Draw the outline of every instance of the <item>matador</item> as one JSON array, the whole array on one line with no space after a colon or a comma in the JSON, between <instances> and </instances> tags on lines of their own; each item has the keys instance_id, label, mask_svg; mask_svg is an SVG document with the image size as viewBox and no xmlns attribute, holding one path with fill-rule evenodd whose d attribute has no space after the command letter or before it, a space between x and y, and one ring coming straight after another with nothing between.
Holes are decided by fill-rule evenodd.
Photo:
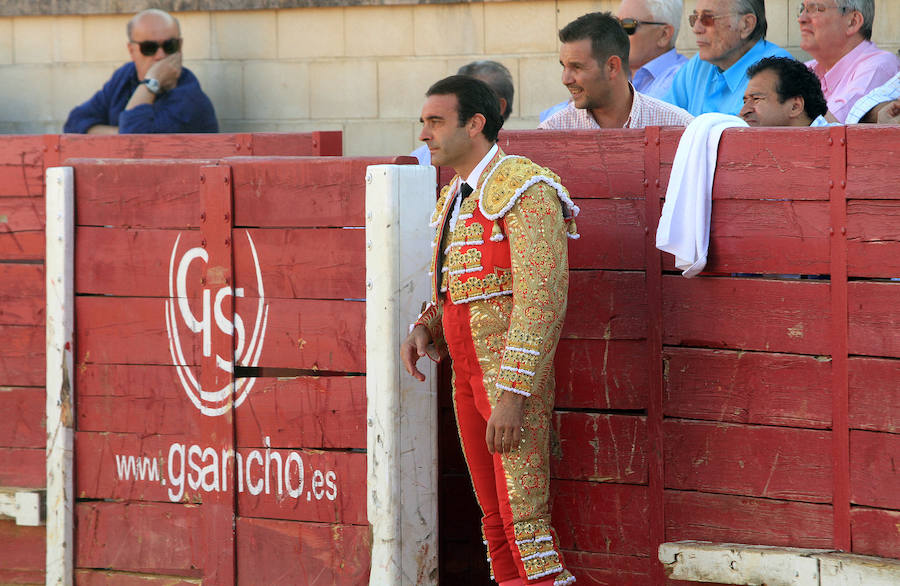
<instances>
[{"instance_id":1,"label":"matador","mask_svg":"<svg viewBox=\"0 0 900 586\"><path fill-rule=\"evenodd\" d=\"M549 513L549 439L555 388L553 360L565 313L568 287L567 237L577 238L574 220L578 210L555 174L523 157L506 155L495 142L502 123L496 96L485 83L463 76L451 76L431 86L422 113L422 140L428 145L434 164L452 166L458 175L441 191L431 223L435 230L431 268L432 297L401 347L401 357L409 373L424 381L415 364L426 353L434 358L448 354L452 360L453 398L461 444L482 513L482 531L493 578L502 586L541 585L564 586L576 580L565 567Z\"/></svg>"}]
</instances>

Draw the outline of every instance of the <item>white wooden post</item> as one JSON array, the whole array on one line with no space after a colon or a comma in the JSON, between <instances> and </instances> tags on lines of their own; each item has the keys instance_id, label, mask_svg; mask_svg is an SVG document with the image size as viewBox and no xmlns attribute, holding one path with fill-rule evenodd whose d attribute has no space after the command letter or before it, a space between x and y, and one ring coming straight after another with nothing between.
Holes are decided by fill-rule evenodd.
<instances>
[{"instance_id":1,"label":"white wooden post","mask_svg":"<svg viewBox=\"0 0 900 586\"><path fill-rule=\"evenodd\" d=\"M423 384L406 374L399 361L399 346L430 292L428 274L432 233L428 225L435 201L436 176L433 166L378 165L368 167L366 178L366 250L367 494L367 511L373 534L370 585L437 584L437 430L436 367L426 358L420 359L419 368L427 374Z\"/></svg>"},{"instance_id":2,"label":"white wooden post","mask_svg":"<svg viewBox=\"0 0 900 586\"><path fill-rule=\"evenodd\" d=\"M45 260L46 282L46 415L47 444L46 449L46 585L73 585L73 548L74 488L73 484L74 404L73 337L74 309L74 190L73 169L69 167L55 167L46 170L46 253Z\"/></svg>"}]
</instances>

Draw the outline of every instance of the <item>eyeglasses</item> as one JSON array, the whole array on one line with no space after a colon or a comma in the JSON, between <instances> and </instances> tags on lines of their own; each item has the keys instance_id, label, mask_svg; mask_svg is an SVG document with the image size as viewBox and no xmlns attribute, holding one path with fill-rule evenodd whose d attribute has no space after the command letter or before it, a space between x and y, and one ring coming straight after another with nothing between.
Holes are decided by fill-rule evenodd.
<instances>
[{"instance_id":1,"label":"eyeglasses","mask_svg":"<svg viewBox=\"0 0 900 586\"><path fill-rule=\"evenodd\" d=\"M161 42L153 41L143 41L139 42L133 41L129 41L134 44L137 44L142 55L147 56L152 56L156 54L161 46L166 55L174 54L180 50L182 42L182 38L171 38Z\"/></svg>"},{"instance_id":2,"label":"eyeglasses","mask_svg":"<svg viewBox=\"0 0 900 586\"><path fill-rule=\"evenodd\" d=\"M694 27L698 19L704 27L710 27L714 25L716 20L730 16L732 16L736 13L728 13L720 15L714 15L712 12L704 11L701 13L694 12L687 18L691 27Z\"/></svg>"},{"instance_id":3,"label":"eyeglasses","mask_svg":"<svg viewBox=\"0 0 900 586\"><path fill-rule=\"evenodd\" d=\"M805 11L809 17L814 18L820 14L831 8L838 8L845 13L848 11L848 7L832 6L828 6L819 2L801 2L798 8L798 19Z\"/></svg>"},{"instance_id":4,"label":"eyeglasses","mask_svg":"<svg viewBox=\"0 0 900 586\"><path fill-rule=\"evenodd\" d=\"M625 31L629 36L635 34L640 24L641 25L665 25L668 23L649 21L645 21L632 18L623 18L618 20Z\"/></svg>"}]
</instances>

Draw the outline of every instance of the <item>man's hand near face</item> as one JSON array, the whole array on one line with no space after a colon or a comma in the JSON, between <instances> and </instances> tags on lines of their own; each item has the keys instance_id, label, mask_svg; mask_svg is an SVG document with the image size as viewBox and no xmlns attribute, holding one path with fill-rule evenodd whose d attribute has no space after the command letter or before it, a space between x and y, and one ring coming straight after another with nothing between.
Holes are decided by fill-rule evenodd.
<instances>
[{"instance_id":1,"label":"man's hand near face","mask_svg":"<svg viewBox=\"0 0 900 586\"><path fill-rule=\"evenodd\" d=\"M159 82L161 92L169 91L176 87L179 78L182 70L182 53L179 51L156 62L149 69L144 77L155 79ZM153 103L157 96L150 91L146 84L141 84L134 92L126 105L125 110L130 110L140 105Z\"/></svg>"}]
</instances>

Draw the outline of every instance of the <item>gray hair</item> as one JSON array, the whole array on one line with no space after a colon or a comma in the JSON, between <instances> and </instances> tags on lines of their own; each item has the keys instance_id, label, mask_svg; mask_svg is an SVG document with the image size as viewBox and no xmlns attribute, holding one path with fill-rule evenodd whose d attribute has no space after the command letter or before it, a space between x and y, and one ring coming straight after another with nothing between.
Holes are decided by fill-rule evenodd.
<instances>
[{"instance_id":1,"label":"gray hair","mask_svg":"<svg viewBox=\"0 0 900 586\"><path fill-rule=\"evenodd\" d=\"M767 24L765 8L765 0L734 0L735 11L740 15L749 14L756 16L757 23L749 38L750 42L765 38L767 31Z\"/></svg>"},{"instance_id":2,"label":"gray hair","mask_svg":"<svg viewBox=\"0 0 900 586\"><path fill-rule=\"evenodd\" d=\"M181 35L180 24L177 18L165 11L151 8L142 11L133 16L127 23L126 28L127 38L132 41L132 34L134 26L138 20L145 16L153 15L174 22L179 36Z\"/></svg>"},{"instance_id":3,"label":"gray hair","mask_svg":"<svg viewBox=\"0 0 900 586\"><path fill-rule=\"evenodd\" d=\"M683 10L683 0L644 0L646 7L651 15L652 20L666 23L672 25L674 29L672 42L673 46L679 34Z\"/></svg>"},{"instance_id":4,"label":"gray hair","mask_svg":"<svg viewBox=\"0 0 900 586\"><path fill-rule=\"evenodd\" d=\"M501 63L491 60L479 60L464 65L457 70L457 75L464 75L477 78L484 82L494 90L498 97L506 100L506 109L501 113L504 120L508 119L512 112L513 107L514 87L513 80L510 71Z\"/></svg>"},{"instance_id":5,"label":"gray hair","mask_svg":"<svg viewBox=\"0 0 900 586\"><path fill-rule=\"evenodd\" d=\"M836 0L836 6L846 12L859 11L863 18L863 24L859 32L866 40L871 40L873 28L873 24L875 12L874 0Z\"/></svg>"}]
</instances>

